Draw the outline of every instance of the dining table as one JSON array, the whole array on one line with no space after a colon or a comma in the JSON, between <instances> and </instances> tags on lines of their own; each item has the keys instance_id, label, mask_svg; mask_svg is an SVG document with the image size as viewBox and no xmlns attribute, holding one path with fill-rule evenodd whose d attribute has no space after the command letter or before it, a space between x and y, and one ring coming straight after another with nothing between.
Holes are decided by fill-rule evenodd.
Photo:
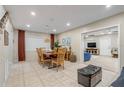
<instances>
[{"instance_id":1,"label":"dining table","mask_svg":"<svg viewBox=\"0 0 124 93\"><path fill-rule=\"evenodd\" d=\"M44 54L43 54L46 59L50 59L51 61L49 61L49 64L48 69L51 69L57 67L55 66L51 66L51 64L52 59L58 58L57 57L57 53L55 53L52 51L45 51Z\"/></svg>"}]
</instances>

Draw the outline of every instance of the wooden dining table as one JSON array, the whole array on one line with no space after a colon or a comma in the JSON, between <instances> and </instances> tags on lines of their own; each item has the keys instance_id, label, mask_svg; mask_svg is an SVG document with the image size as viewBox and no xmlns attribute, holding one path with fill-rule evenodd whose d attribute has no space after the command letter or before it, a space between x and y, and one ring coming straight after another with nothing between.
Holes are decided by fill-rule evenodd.
<instances>
[{"instance_id":1,"label":"wooden dining table","mask_svg":"<svg viewBox=\"0 0 124 93\"><path fill-rule=\"evenodd\" d=\"M51 69L57 67L55 66L51 66L51 63L52 59L57 58L57 54L55 53L52 52L54 51L45 51L44 54L43 54L46 59L50 59L51 61L50 60L48 69Z\"/></svg>"},{"instance_id":2,"label":"wooden dining table","mask_svg":"<svg viewBox=\"0 0 124 93\"><path fill-rule=\"evenodd\" d=\"M53 53L53 51L46 51L45 53L44 51L44 56L47 58L52 58L50 59L55 58L57 57L57 53Z\"/></svg>"}]
</instances>

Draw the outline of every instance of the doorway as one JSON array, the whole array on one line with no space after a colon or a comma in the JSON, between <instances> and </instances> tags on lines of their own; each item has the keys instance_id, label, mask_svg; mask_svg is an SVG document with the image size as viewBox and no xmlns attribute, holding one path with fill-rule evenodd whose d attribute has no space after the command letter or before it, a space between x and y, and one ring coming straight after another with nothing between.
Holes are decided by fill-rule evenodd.
<instances>
[{"instance_id":1,"label":"doorway","mask_svg":"<svg viewBox=\"0 0 124 93\"><path fill-rule=\"evenodd\" d=\"M119 40L120 42L119 35L119 30L118 26L110 26L112 27L107 27L102 29L98 29L85 32L86 33L81 33L81 54L85 55L84 54L84 52L88 52L87 49L94 50L94 49L99 51L99 53L95 55L91 52L90 53L91 57L90 60L84 62L84 57L83 59L84 55L81 60L83 60L84 64L91 64L99 66L103 68L104 69L114 72L119 72L120 70L120 49ZM89 47L88 44L88 43L92 43L92 42L96 44L96 46ZM112 55L114 54L113 50L115 50L117 56L115 57Z\"/></svg>"}]
</instances>

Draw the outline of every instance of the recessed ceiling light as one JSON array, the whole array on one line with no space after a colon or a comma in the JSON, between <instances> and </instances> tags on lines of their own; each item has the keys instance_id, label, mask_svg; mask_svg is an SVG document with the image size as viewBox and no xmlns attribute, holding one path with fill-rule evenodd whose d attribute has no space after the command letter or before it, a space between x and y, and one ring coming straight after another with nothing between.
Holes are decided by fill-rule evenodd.
<instances>
[{"instance_id":1,"label":"recessed ceiling light","mask_svg":"<svg viewBox=\"0 0 124 93\"><path fill-rule=\"evenodd\" d=\"M56 32L56 29L53 29L53 32Z\"/></svg>"},{"instance_id":2,"label":"recessed ceiling light","mask_svg":"<svg viewBox=\"0 0 124 93\"><path fill-rule=\"evenodd\" d=\"M33 16L37 15L36 14L36 13L32 11L31 14Z\"/></svg>"},{"instance_id":3,"label":"recessed ceiling light","mask_svg":"<svg viewBox=\"0 0 124 93\"><path fill-rule=\"evenodd\" d=\"M107 8L111 7L111 5L106 5L106 9Z\"/></svg>"},{"instance_id":4,"label":"recessed ceiling light","mask_svg":"<svg viewBox=\"0 0 124 93\"><path fill-rule=\"evenodd\" d=\"M84 36L87 38L88 36L89 35Z\"/></svg>"},{"instance_id":5,"label":"recessed ceiling light","mask_svg":"<svg viewBox=\"0 0 124 93\"><path fill-rule=\"evenodd\" d=\"M69 26L72 25L68 22L67 24L66 22L66 26Z\"/></svg>"},{"instance_id":6,"label":"recessed ceiling light","mask_svg":"<svg viewBox=\"0 0 124 93\"><path fill-rule=\"evenodd\" d=\"M30 25L29 24L25 26L27 26L29 29Z\"/></svg>"},{"instance_id":7,"label":"recessed ceiling light","mask_svg":"<svg viewBox=\"0 0 124 93\"><path fill-rule=\"evenodd\" d=\"M108 32L108 34L112 34L112 32Z\"/></svg>"},{"instance_id":8,"label":"recessed ceiling light","mask_svg":"<svg viewBox=\"0 0 124 93\"><path fill-rule=\"evenodd\" d=\"M103 31L102 33L99 34L104 35Z\"/></svg>"}]
</instances>

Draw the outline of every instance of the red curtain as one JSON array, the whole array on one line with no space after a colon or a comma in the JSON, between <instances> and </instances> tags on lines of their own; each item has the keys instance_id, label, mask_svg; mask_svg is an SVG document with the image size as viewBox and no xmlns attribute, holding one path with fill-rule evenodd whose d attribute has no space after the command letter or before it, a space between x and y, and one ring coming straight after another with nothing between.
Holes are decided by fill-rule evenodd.
<instances>
[{"instance_id":1,"label":"red curtain","mask_svg":"<svg viewBox=\"0 0 124 93\"><path fill-rule=\"evenodd\" d=\"M18 30L18 60L21 61L25 61L25 31L21 30Z\"/></svg>"},{"instance_id":2,"label":"red curtain","mask_svg":"<svg viewBox=\"0 0 124 93\"><path fill-rule=\"evenodd\" d=\"M51 34L50 37L51 45L51 49L54 49L54 34Z\"/></svg>"}]
</instances>

